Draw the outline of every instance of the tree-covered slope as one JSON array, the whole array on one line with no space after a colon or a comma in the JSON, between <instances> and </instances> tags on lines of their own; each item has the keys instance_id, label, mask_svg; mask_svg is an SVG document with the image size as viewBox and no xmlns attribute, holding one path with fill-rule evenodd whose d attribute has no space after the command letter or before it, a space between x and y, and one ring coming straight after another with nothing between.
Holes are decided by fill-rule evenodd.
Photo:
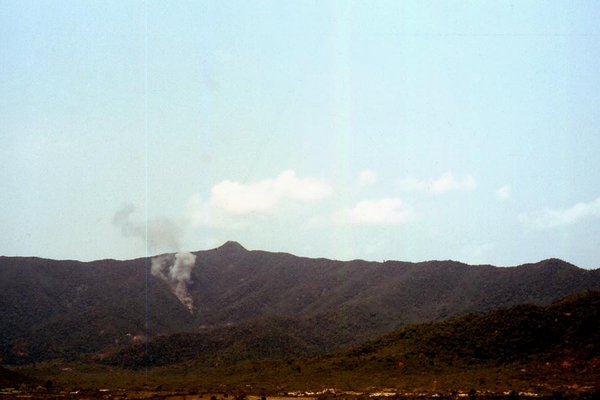
<instances>
[{"instance_id":1,"label":"tree-covered slope","mask_svg":"<svg viewBox=\"0 0 600 400\"><path fill-rule=\"evenodd\" d=\"M142 339L183 332L206 332L258 319L288 319L297 321L289 326L311 326L315 343L309 347L321 352L344 348L384 334L405 325L486 311L527 302L543 305L569 294L591 289L600 290L600 270L585 270L555 259L514 267L473 266L453 261L433 261L417 263L390 261L381 263L358 260L345 262L333 260L297 257L290 254L247 250L237 243L229 242L219 248L197 252L185 289L195 305L192 313L179 299L173 285L152 273L152 265L159 258L167 269L176 261L175 255L168 254L155 258L124 261L102 260L93 262L61 261L34 258L0 257L0 358L6 363L24 363L52 358L76 358L83 354L108 354Z\"/></svg>"},{"instance_id":2,"label":"tree-covered slope","mask_svg":"<svg viewBox=\"0 0 600 400\"><path fill-rule=\"evenodd\" d=\"M226 331L204 335L189 334L158 338L150 342L147 348L149 358L144 360L145 346L135 346L114 354L108 363L135 369L145 367L149 373L164 376L156 381L172 385L183 372L208 388L223 385L263 388L269 391L317 390L327 388L372 392L380 390L435 394L456 391L492 391L496 393L511 390L548 394L558 391L598 393L600 378L600 291L586 291L563 299L546 306L524 304L483 313L471 314L442 321L411 325L344 351L309 357L302 351L308 348L298 327L286 329L284 320L279 326L271 321L261 321Z\"/></svg>"}]
</instances>

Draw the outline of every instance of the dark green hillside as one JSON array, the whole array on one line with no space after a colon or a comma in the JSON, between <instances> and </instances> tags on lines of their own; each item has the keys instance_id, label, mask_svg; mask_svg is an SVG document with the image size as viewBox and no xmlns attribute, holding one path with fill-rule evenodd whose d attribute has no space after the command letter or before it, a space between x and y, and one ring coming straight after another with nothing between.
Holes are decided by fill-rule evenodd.
<instances>
[{"instance_id":1,"label":"dark green hillside","mask_svg":"<svg viewBox=\"0 0 600 400\"><path fill-rule=\"evenodd\" d=\"M230 243L225 247L233 249L229 254L221 248L198 253L197 267L193 274L195 284L190 289L199 299L200 309L195 317L199 324L215 325L266 316L293 316L312 319L316 325L332 329L340 347L354 344L381 335L408 324L437 320L529 302L544 305L572 293L588 289L600 290L600 270L584 270L560 260L553 259L517 267L501 268L490 266L472 266L452 261L433 261L418 263L391 261L381 263L358 260L347 262L296 257L289 254L246 250L238 244Z\"/></svg>"},{"instance_id":2,"label":"dark green hillside","mask_svg":"<svg viewBox=\"0 0 600 400\"><path fill-rule=\"evenodd\" d=\"M18 388L22 385L40 385L41 381L35 379L17 372L10 370L0 366L0 389L5 388Z\"/></svg>"},{"instance_id":3,"label":"dark green hillside","mask_svg":"<svg viewBox=\"0 0 600 400\"><path fill-rule=\"evenodd\" d=\"M104 359L105 363L127 367L162 366L192 361L196 364L208 366L221 365L230 365L243 360L280 359L290 359L302 357L311 357L323 352L323 349L332 349L337 347L336 343L324 334L324 327L315 328L310 320L271 317L257 319L234 326L220 328L200 333L183 333L157 337L149 342L147 346L142 343L122 350Z\"/></svg>"},{"instance_id":4,"label":"dark green hillside","mask_svg":"<svg viewBox=\"0 0 600 400\"><path fill-rule=\"evenodd\" d=\"M487 387L496 382L542 385L563 381L564 384L574 381L576 385L593 385L597 390L600 379L600 292L590 291L571 296L545 307L526 304L481 314L474 314L441 322L420 324L406 327L391 334L344 352L326 357L320 361L307 363L303 368L332 371L332 382L336 379L347 379L367 385L370 378L387 386L426 376L441 382L453 382L464 389L466 384Z\"/></svg>"},{"instance_id":5,"label":"dark green hillside","mask_svg":"<svg viewBox=\"0 0 600 400\"><path fill-rule=\"evenodd\" d=\"M334 389L375 392L383 390L427 394L475 391L480 394L488 392L505 393L513 390L546 395L558 394L598 393L600 378L600 292L588 291L573 295L544 307L528 304L514 306L481 314L472 314L439 322L412 325L348 350L307 358L318 344L306 342L312 335L301 331L307 327L291 321L267 319L202 334L183 334L157 338L149 343L147 365L144 356L144 346L135 346L117 353L103 361L111 365L128 367L127 374L139 374L144 365L152 384L186 388L191 385L208 389L245 387L249 390L279 393L285 391Z\"/></svg>"},{"instance_id":6,"label":"dark green hillside","mask_svg":"<svg viewBox=\"0 0 600 400\"><path fill-rule=\"evenodd\" d=\"M597 398L600 391L600 291L587 291L566 298L543 307L530 304L520 305L480 314L472 314L439 322L412 325L344 351L306 358L322 344L308 339L314 337L308 326L293 320L267 318L227 328L221 328L199 334L180 334L157 337L148 343L149 359L145 359L145 345L134 345L94 362L82 360L69 363L57 360L22 367L18 370L43 380L59 380L66 386L89 388L104 386L137 388L159 386L167 390L182 390L232 392L242 387L247 392L272 394L297 391L315 391L332 388L338 391L379 392L393 392L409 396L440 396L445 398L459 394L474 393L477 398L493 398L498 395L513 393L512 398L537 395L558 399L563 397L585 399Z\"/></svg>"},{"instance_id":7,"label":"dark green hillside","mask_svg":"<svg viewBox=\"0 0 600 400\"><path fill-rule=\"evenodd\" d=\"M384 360L401 361L404 371L424 372L451 367L463 368L478 364L500 365L517 362L524 363L531 361L548 362L564 357L569 357L584 362L595 356L600 357L600 292L588 291L564 299L545 307L525 304L481 314L473 314L440 322L411 325L388 335L334 356L327 356L342 362L353 360L350 364L360 364L362 369L370 365L377 366ZM314 337L307 323L301 324L294 320L276 319L264 319L229 328L223 328L201 334L180 334L158 337L148 344L149 366L166 365L190 360L218 362L230 364L242 360L272 358L294 359L314 355L323 344ZM139 345L116 353L107 361L124 366L146 366L144 358L145 346Z\"/></svg>"},{"instance_id":8,"label":"dark green hillside","mask_svg":"<svg viewBox=\"0 0 600 400\"><path fill-rule=\"evenodd\" d=\"M474 314L441 322L421 324L407 327L396 332L345 353L344 357L368 358L374 355L379 358L391 357L402 361L404 370L419 371L450 367L465 367L476 364L498 365L516 362L525 363L530 361L543 362L555 362L564 358L576 359L582 362L590 361L594 357L600 357L600 292L589 292L575 295L545 307L526 304L481 314Z\"/></svg>"},{"instance_id":9,"label":"dark green hillside","mask_svg":"<svg viewBox=\"0 0 600 400\"><path fill-rule=\"evenodd\" d=\"M107 260L88 262L46 260L37 258L0 257L0 360L5 363L20 364L57 358L71 360L85 356L100 357L131 345L132 338L164 336L183 332L205 332L258 319L277 320L282 318L297 321L289 324L303 354L315 351L322 353L352 346L410 324L459 316L474 312L483 312L527 302L542 306L567 295L585 290L600 290L600 270L584 270L560 260L553 259L516 267L472 266L452 261L432 261L417 263L390 261L381 263L356 260L347 262L297 257L290 254L247 250L238 243L228 242L219 248L198 252L187 290L195 308L192 312L177 298L166 280L151 274L152 258L125 261ZM175 255L162 255L166 268L174 262ZM310 326L310 329L295 329L302 334L295 334L293 326ZM302 332L311 332L310 341Z\"/></svg>"},{"instance_id":10,"label":"dark green hillside","mask_svg":"<svg viewBox=\"0 0 600 400\"><path fill-rule=\"evenodd\" d=\"M353 333L363 338L384 333L406 324L442 319L475 311L481 312L526 302L546 304L569 294L588 289L600 290L600 270L583 270L563 261L554 259L512 268L499 268L491 266L472 266L452 261L435 261L416 263L389 261L382 263L357 260L347 262L296 257L289 254L246 250L237 244L231 243L224 247L235 250L228 254L223 248L197 253L197 267L193 272L194 285L190 289L201 308L195 317L197 321L207 325L246 320L261 316L320 316L328 313L329 319L336 318L342 326L345 320L360 320L371 326L367 329L358 327Z\"/></svg>"},{"instance_id":11,"label":"dark green hillside","mask_svg":"<svg viewBox=\"0 0 600 400\"><path fill-rule=\"evenodd\" d=\"M189 324L190 314L181 309L181 304L162 281L150 280L146 286L145 272L146 260L117 261L105 260L88 263L73 261L59 261L34 258L14 258L0 257L0 360L5 363L24 363L56 357L73 358L82 353L99 351L108 346L127 340L130 336L143 335L145 331L146 310L148 310L148 326L150 334L185 330Z\"/></svg>"}]
</instances>

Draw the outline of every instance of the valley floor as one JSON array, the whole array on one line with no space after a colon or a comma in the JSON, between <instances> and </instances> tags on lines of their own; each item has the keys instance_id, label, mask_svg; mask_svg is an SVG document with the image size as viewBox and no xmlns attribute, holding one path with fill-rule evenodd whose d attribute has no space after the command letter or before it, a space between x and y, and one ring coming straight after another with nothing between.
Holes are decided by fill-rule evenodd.
<instances>
[{"instance_id":1,"label":"valley floor","mask_svg":"<svg viewBox=\"0 0 600 400\"><path fill-rule=\"evenodd\" d=\"M11 388L0 388L0 400L19 399L43 400L114 399L198 400L288 400L298 398L304 400L372 400L395 399L451 399L456 400L497 399L515 400L519 399L560 400L570 399L585 400L600 400L600 391L596 382L573 383L577 377L564 375L564 381L555 375L552 380L543 383L521 379L514 375L507 374L506 380L475 386L469 377L459 375L449 376L406 376L394 386L371 385L365 387L366 378L359 382L345 382L341 385L326 385L315 377L311 388L310 378L302 383L286 384L283 376L276 382L265 380L259 381L256 376L233 376L223 375L219 381L215 376L202 376L199 371L165 370L156 369L134 371L86 364L65 364L49 363L11 368L37 380L36 384L21 384ZM48 381L52 382L50 390L45 387ZM486 376L484 370L477 376Z\"/></svg>"},{"instance_id":2,"label":"valley floor","mask_svg":"<svg viewBox=\"0 0 600 400\"><path fill-rule=\"evenodd\" d=\"M198 393L194 391L188 392L145 390L134 391L101 389L95 390L58 391L47 392L39 390L18 390L5 388L0 393L0 400L86 400L91 399L116 400L123 399L189 400L290 400L299 398L303 400L324 400L328 399L345 400L362 400L387 398L392 399L424 399L439 400L443 399L452 400L466 399L471 400L483 399L488 400L512 400L525 399L548 400L600 400L600 392L582 392L565 394L557 391L551 395L544 395L528 392L517 392L513 391L498 393L485 392L469 393L452 393L448 394L375 392L369 394L361 393L327 391L319 394L313 392L313 397L303 393L289 394L285 396L267 396L247 395L237 396L220 393Z\"/></svg>"}]
</instances>

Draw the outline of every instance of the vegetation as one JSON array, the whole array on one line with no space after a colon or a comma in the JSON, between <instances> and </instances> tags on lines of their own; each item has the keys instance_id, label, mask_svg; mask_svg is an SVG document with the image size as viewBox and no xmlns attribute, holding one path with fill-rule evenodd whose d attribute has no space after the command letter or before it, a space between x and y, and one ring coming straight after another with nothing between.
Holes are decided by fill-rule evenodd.
<instances>
[{"instance_id":1,"label":"vegetation","mask_svg":"<svg viewBox=\"0 0 600 400\"><path fill-rule=\"evenodd\" d=\"M4 364L23 364L58 358L72 360L93 356L104 357L145 339L182 333L215 331L227 338L238 336L237 330L258 324L257 329L278 333L284 323L288 335L279 348L294 357L314 355L344 349L410 324L444 319L528 302L543 305L570 294L589 289L600 290L600 270L584 270L556 259L510 268L473 266L451 261L435 261L416 263L389 261L381 263L358 260L347 262L296 257L290 254L248 251L237 243L229 242L219 248L198 253L188 290L196 305L193 314L182 304L165 281L148 273L152 261L143 259L126 261L104 260L88 263L49 260L34 258L0 257L0 358ZM189 359L189 354L181 354L177 359ZM166 262L172 261L173 255L164 255ZM172 361L154 359L161 365Z\"/></svg>"},{"instance_id":2,"label":"vegetation","mask_svg":"<svg viewBox=\"0 0 600 400\"><path fill-rule=\"evenodd\" d=\"M176 298L167 282L148 273L150 260L80 262L0 257L0 362L12 368L0 370L0 375L23 386L27 379L53 383L48 392L66 387L91 389L101 387L140 389L159 386L171 390L232 392L241 388L250 393L270 394L331 388L356 392L388 391L417 394L484 394L514 390L543 395L593 393L600 381L600 291L600 275L600 270L583 270L557 259L511 268L467 265L451 261L434 261L421 263L346 261L300 258L288 254L248 251L235 242L216 249L198 253L188 290L196 305L193 314Z\"/></svg>"},{"instance_id":3,"label":"vegetation","mask_svg":"<svg viewBox=\"0 0 600 400\"><path fill-rule=\"evenodd\" d=\"M13 387L13 388L22 386L23 385L33 385L38 384L41 382L28 376L8 369L0 366L0 388Z\"/></svg>"},{"instance_id":4,"label":"vegetation","mask_svg":"<svg viewBox=\"0 0 600 400\"><path fill-rule=\"evenodd\" d=\"M407 326L390 334L343 351L312 357L292 357L275 352L267 354L257 351L258 331L240 330L238 340L232 339L229 346L216 346L208 356L188 354L186 358L142 367L134 365L130 368L107 364L55 361L20 369L43 380L47 379L74 387L99 387L103 386L127 388L161 387L168 390L233 392L238 387L250 393L276 394L285 392L334 390L372 393L380 391L427 396L475 393L479 397L485 394L520 393L550 397L557 395L592 399L600 391L600 292L589 291L568 297L545 307L525 304L481 314L473 314L440 322ZM153 351L166 350L165 360L169 360L172 352L182 352L177 346L162 348L168 338L163 336L149 344L150 357L161 356ZM198 349L205 349L210 341L197 340ZM114 359L130 357L129 353L115 353ZM184 335L191 345L194 336ZM178 343L178 337L173 337L171 343Z\"/></svg>"}]
</instances>

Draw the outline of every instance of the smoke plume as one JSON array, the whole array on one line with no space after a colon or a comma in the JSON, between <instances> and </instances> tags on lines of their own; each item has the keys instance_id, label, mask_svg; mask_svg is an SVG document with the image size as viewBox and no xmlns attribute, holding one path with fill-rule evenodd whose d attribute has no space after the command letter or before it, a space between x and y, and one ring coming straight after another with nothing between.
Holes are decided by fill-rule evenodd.
<instances>
[{"instance_id":1,"label":"smoke plume","mask_svg":"<svg viewBox=\"0 0 600 400\"><path fill-rule=\"evenodd\" d=\"M175 255L174 263L172 263L172 257L168 256L162 256L154 257L151 262L151 274L160 278L167 282L178 299L188 308L190 312L194 311L193 299L188 290L188 285L192 284L191 276L191 272L195 264L196 256L188 252L180 252Z\"/></svg>"},{"instance_id":2,"label":"smoke plume","mask_svg":"<svg viewBox=\"0 0 600 400\"><path fill-rule=\"evenodd\" d=\"M143 221L135 217L135 209L133 205L129 204L120 208L113 217L112 223L120 229L122 234L126 237L135 237L146 243L151 251L162 250L172 251L180 249L180 236L181 230L178 225L166 218L159 218ZM182 303L187 307L190 312L194 311L193 299L190 294L188 288L192 283L191 272L195 264L196 256L188 252L180 252L174 255L168 255L153 257L151 261L151 274L160 278L169 284L172 291Z\"/></svg>"},{"instance_id":3,"label":"smoke plume","mask_svg":"<svg viewBox=\"0 0 600 400\"><path fill-rule=\"evenodd\" d=\"M128 204L120 208L115 214L112 221L114 225L120 229L122 234L126 237L136 237L147 243L148 247L153 250L161 250L172 251L180 248L180 241L181 229L176 223L166 218L154 218L143 221L135 217L135 206Z\"/></svg>"}]
</instances>

